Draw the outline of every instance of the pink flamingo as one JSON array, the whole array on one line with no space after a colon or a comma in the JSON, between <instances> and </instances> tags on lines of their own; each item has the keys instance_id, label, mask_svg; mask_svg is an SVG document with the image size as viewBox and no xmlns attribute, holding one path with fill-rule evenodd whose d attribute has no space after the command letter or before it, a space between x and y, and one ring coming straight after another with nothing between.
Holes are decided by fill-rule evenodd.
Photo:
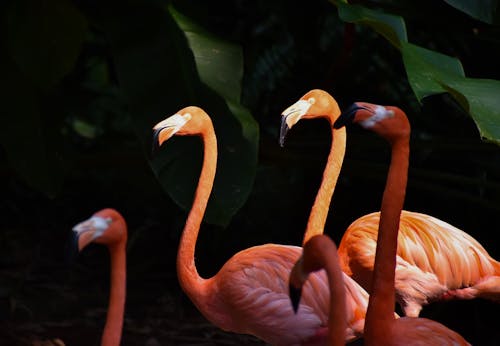
<instances>
[{"instance_id":1,"label":"pink flamingo","mask_svg":"<svg viewBox=\"0 0 500 346\"><path fill-rule=\"evenodd\" d=\"M325 269L330 290L330 301L328 323L328 344L331 346L338 346L345 345L345 332L347 325L345 314L346 309L345 290L343 283L343 273L340 267L335 243L327 235L315 235L308 240L303 248L303 253L292 269L290 276L289 283L290 298L295 312L297 312L301 295L302 288L307 280L310 273Z\"/></svg>"},{"instance_id":2,"label":"pink flamingo","mask_svg":"<svg viewBox=\"0 0 500 346\"><path fill-rule=\"evenodd\" d=\"M287 133L300 119L307 119L322 118L326 119L332 128L331 143L331 149L327 161L320 186L310 213L303 239L303 246L313 235L318 235L323 233L330 206L331 199L339 176L345 154L346 142L346 133L345 128L337 129L333 128L333 124L341 113L338 105L335 99L328 93L319 89L313 89L305 94L295 103L282 112L280 138L280 144L282 147Z\"/></svg>"},{"instance_id":3,"label":"pink flamingo","mask_svg":"<svg viewBox=\"0 0 500 346\"><path fill-rule=\"evenodd\" d=\"M389 142L392 148L391 161L385 188L382 199L379 228L378 233L372 287L366 318L364 340L366 345L382 345L386 346L397 345L469 345L466 340L457 333L437 322L429 319L413 317L394 318L395 288L395 273L400 217L405 197L409 159L409 149L410 125L404 112L396 107L385 107L367 103L357 102L346 112L341 115L334 125L336 127L342 126L347 122L351 121L378 134Z\"/></svg>"},{"instance_id":4,"label":"pink flamingo","mask_svg":"<svg viewBox=\"0 0 500 346\"><path fill-rule=\"evenodd\" d=\"M252 247L239 252L227 261L215 276L207 279L200 277L196 268L194 255L196 242L203 217L212 188L217 164L217 142L211 119L201 108L192 106L183 109L154 126L154 140L159 146L174 135L189 135L200 136L204 145L203 164L193 203L181 236L177 258L177 273L181 287L201 313L213 324L226 331L253 335L273 345L299 345L314 341L326 342L329 298L327 279L325 273L313 273L304 288L302 305L298 314L294 314L288 298L288 274L302 251L302 247L273 244L268 244ZM362 335L368 294L353 280L344 275L347 302L346 317L348 324L346 332L346 340L352 340Z\"/></svg>"},{"instance_id":5,"label":"pink flamingo","mask_svg":"<svg viewBox=\"0 0 500 346\"><path fill-rule=\"evenodd\" d=\"M127 226L125 220L118 211L108 208L97 212L90 218L80 223L73 227L77 247L78 251L82 251L86 246L93 242L106 245L109 250L111 263L110 278L110 295L106 321L101 340L101 346L116 346L120 345L122 333L126 292L126 258Z\"/></svg>"},{"instance_id":6,"label":"pink flamingo","mask_svg":"<svg viewBox=\"0 0 500 346\"><path fill-rule=\"evenodd\" d=\"M396 298L407 316L417 317L423 306L437 300L454 299L472 299L478 297L500 301L500 264L490 256L480 243L466 233L441 220L424 214L402 210L398 242L396 277ZM380 213L376 212L361 217L353 222L345 232L339 244L338 249L342 270L370 293ZM331 149L325 169L322 182L313 205L304 237L303 243L314 235L323 233L331 199L341 168L345 151L346 139L345 133L333 128ZM302 119L326 118L332 126L339 113L338 105L331 95L322 90L316 89L308 92L297 102L283 112L280 142L282 145L287 131ZM470 256L462 256L465 252Z\"/></svg>"}]
</instances>

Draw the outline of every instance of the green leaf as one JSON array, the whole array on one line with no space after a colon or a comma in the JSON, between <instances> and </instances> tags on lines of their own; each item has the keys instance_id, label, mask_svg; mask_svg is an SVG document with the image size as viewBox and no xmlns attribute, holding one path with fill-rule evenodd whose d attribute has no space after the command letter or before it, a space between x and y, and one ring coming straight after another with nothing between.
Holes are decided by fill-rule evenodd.
<instances>
[{"instance_id":1,"label":"green leaf","mask_svg":"<svg viewBox=\"0 0 500 346\"><path fill-rule=\"evenodd\" d=\"M482 0L478 1L462 0L443 0L450 5L474 18L490 24L493 24L495 21L495 15L497 11L498 0Z\"/></svg>"},{"instance_id":2,"label":"green leaf","mask_svg":"<svg viewBox=\"0 0 500 346\"><path fill-rule=\"evenodd\" d=\"M402 42L407 42L407 35L405 23L403 18L399 16L385 13L380 11L374 10L358 5L350 5L342 2L337 4L339 12L339 17L344 21L352 23L364 24L370 26L377 32L386 38L390 43L399 48Z\"/></svg>"},{"instance_id":3,"label":"green leaf","mask_svg":"<svg viewBox=\"0 0 500 346\"><path fill-rule=\"evenodd\" d=\"M460 60L407 43L402 46L403 58L411 87L419 100L427 96L448 91L471 116L475 122L483 139L500 144L500 97L500 81L494 80L466 78Z\"/></svg>"},{"instance_id":4,"label":"green leaf","mask_svg":"<svg viewBox=\"0 0 500 346\"><path fill-rule=\"evenodd\" d=\"M50 88L71 71L80 52L87 28L86 19L69 0L20 0L13 1L7 13L7 39L9 53L20 69L30 80L43 89Z\"/></svg>"},{"instance_id":5,"label":"green leaf","mask_svg":"<svg viewBox=\"0 0 500 346\"><path fill-rule=\"evenodd\" d=\"M111 42L113 55L120 84L129 103L139 136L147 149L151 147L151 129L155 123L189 105L201 106L211 117L217 134L219 152L218 167L213 191L205 216L205 221L226 226L233 216L245 202L252 187L257 159L258 129L252 117L239 103L241 76L243 67L240 48L217 39L183 18L183 25L189 25L190 31L184 33L168 12L154 6L143 4L132 6L121 6L120 11L110 11L100 21ZM162 147L158 155L150 162L162 186L176 203L186 210L190 209L201 166L202 152L200 141L195 138L174 138Z\"/></svg>"},{"instance_id":6,"label":"green leaf","mask_svg":"<svg viewBox=\"0 0 500 346\"><path fill-rule=\"evenodd\" d=\"M408 77L409 82L415 94L419 100L427 96L448 91L442 85L443 81L464 77L464 73L463 68L459 60L418 46L410 43L403 43L401 49L404 63Z\"/></svg>"},{"instance_id":7,"label":"green leaf","mask_svg":"<svg viewBox=\"0 0 500 346\"><path fill-rule=\"evenodd\" d=\"M241 47L218 38L207 31L176 10L170 4L168 10L184 33L187 39L194 56L198 73L202 81L227 100L239 102L241 91L241 82L243 74L243 56Z\"/></svg>"},{"instance_id":8,"label":"green leaf","mask_svg":"<svg viewBox=\"0 0 500 346\"><path fill-rule=\"evenodd\" d=\"M487 79L480 79L465 78L461 79L448 81L447 85L450 89L453 96L453 90L462 95L467 99L469 107L468 110L474 120L483 139L500 145L500 81Z\"/></svg>"}]
</instances>

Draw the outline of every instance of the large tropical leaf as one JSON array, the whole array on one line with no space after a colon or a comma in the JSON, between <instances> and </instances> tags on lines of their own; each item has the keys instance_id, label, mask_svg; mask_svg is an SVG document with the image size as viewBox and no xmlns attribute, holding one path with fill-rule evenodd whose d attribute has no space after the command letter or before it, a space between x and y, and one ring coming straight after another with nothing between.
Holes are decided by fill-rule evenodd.
<instances>
[{"instance_id":1,"label":"large tropical leaf","mask_svg":"<svg viewBox=\"0 0 500 346\"><path fill-rule=\"evenodd\" d=\"M147 149L151 147L151 128L158 121L189 105L201 106L212 118L218 139L219 156L217 174L213 192L205 217L206 222L226 225L246 200L251 189L255 173L257 153L258 133L255 123L250 115L239 103L239 81L242 71L241 53L238 48L216 39L200 28L190 23L176 12L177 21L186 25L186 33L180 29L170 13L157 6L145 5L123 5L118 13L110 11L101 22L112 44L113 58L116 64L119 80L132 111L137 127L138 134ZM177 138L170 141L152 161L152 166L161 184L176 203L186 210L190 208L201 168L202 152L199 141L193 138Z\"/></svg>"},{"instance_id":2,"label":"large tropical leaf","mask_svg":"<svg viewBox=\"0 0 500 346\"><path fill-rule=\"evenodd\" d=\"M419 101L427 96L448 91L465 110L470 113L476 124L483 139L500 144L500 98L500 81L480 79L466 78L459 60L412 44L407 43L402 45L402 53L409 81Z\"/></svg>"},{"instance_id":3,"label":"large tropical leaf","mask_svg":"<svg viewBox=\"0 0 500 346\"><path fill-rule=\"evenodd\" d=\"M402 44L402 54L408 76L409 82L415 94L419 100L427 96L448 91L443 85L443 81L455 79L464 77L464 73L463 68L459 60L409 43Z\"/></svg>"},{"instance_id":4,"label":"large tropical leaf","mask_svg":"<svg viewBox=\"0 0 500 346\"><path fill-rule=\"evenodd\" d=\"M471 116L475 122L483 139L489 141L500 144L500 111L498 97L500 93L500 81L466 78L460 60L445 55L407 42L404 20L401 16L390 15L358 5L350 5L344 2L332 1L339 7L339 17L345 21L368 25L381 34L401 51L409 83L419 101L428 96L448 91ZM492 3L488 6L470 6L476 14L493 10L496 5ZM456 4L461 1L450 1Z\"/></svg>"},{"instance_id":5,"label":"large tropical leaf","mask_svg":"<svg viewBox=\"0 0 500 346\"><path fill-rule=\"evenodd\" d=\"M400 42L407 42L407 35L405 23L402 17L367 8L359 5L350 5L341 1L338 5L339 17L344 21L352 23L356 23L370 26L372 28L387 39L392 44L397 47L400 47Z\"/></svg>"},{"instance_id":6,"label":"large tropical leaf","mask_svg":"<svg viewBox=\"0 0 500 346\"><path fill-rule=\"evenodd\" d=\"M483 79L464 78L460 79L453 79L447 82L448 91L453 95L459 93L464 96L468 103L467 111L471 114L479 130L481 137L485 140L493 142L500 145L500 81L488 79Z\"/></svg>"}]
</instances>

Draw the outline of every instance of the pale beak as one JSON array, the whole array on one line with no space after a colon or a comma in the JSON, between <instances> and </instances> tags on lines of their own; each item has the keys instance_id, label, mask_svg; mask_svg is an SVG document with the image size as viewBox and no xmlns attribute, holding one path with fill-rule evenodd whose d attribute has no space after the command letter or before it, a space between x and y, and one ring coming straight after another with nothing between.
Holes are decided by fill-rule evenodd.
<instances>
[{"instance_id":1,"label":"pale beak","mask_svg":"<svg viewBox=\"0 0 500 346\"><path fill-rule=\"evenodd\" d=\"M191 115L189 113L183 114L185 115L175 114L156 124L153 128L153 151L160 147L163 143L169 139L177 132L191 119Z\"/></svg>"},{"instance_id":2,"label":"pale beak","mask_svg":"<svg viewBox=\"0 0 500 346\"><path fill-rule=\"evenodd\" d=\"M306 100L299 100L294 104L286 109L282 113L280 133L279 144L283 147L287 132L307 113L312 104Z\"/></svg>"},{"instance_id":3,"label":"pale beak","mask_svg":"<svg viewBox=\"0 0 500 346\"><path fill-rule=\"evenodd\" d=\"M74 249L79 252L91 242L95 239L101 236L108 228L111 223L111 218L104 218L97 216L92 216L92 217L74 226L72 230L74 239L73 244L75 245Z\"/></svg>"}]
</instances>

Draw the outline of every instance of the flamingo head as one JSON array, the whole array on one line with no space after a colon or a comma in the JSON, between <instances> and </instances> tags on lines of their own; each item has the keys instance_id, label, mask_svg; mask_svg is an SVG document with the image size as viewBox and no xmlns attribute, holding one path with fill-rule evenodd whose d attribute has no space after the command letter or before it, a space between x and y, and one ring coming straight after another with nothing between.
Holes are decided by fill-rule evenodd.
<instances>
[{"instance_id":1,"label":"flamingo head","mask_svg":"<svg viewBox=\"0 0 500 346\"><path fill-rule=\"evenodd\" d=\"M190 106L182 109L175 114L157 123L153 128L153 149L160 147L163 143L175 135L200 135L207 126L207 122L211 122L210 118L201 108L194 106Z\"/></svg>"},{"instance_id":2,"label":"flamingo head","mask_svg":"<svg viewBox=\"0 0 500 346\"><path fill-rule=\"evenodd\" d=\"M328 92L318 89L313 89L300 98L297 102L290 106L282 112L281 117L280 140L280 145L283 147L287 132L300 120L303 119L326 118L333 124L340 114L340 110L336 101Z\"/></svg>"},{"instance_id":3,"label":"flamingo head","mask_svg":"<svg viewBox=\"0 0 500 346\"><path fill-rule=\"evenodd\" d=\"M384 106L363 102L356 102L347 108L334 123L334 128L340 128L350 123L356 123L367 129L377 133L391 142L399 138L408 138L410 134L410 125L407 116L400 108L392 106Z\"/></svg>"},{"instance_id":4,"label":"flamingo head","mask_svg":"<svg viewBox=\"0 0 500 346\"><path fill-rule=\"evenodd\" d=\"M72 228L72 235L73 241L72 252L77 253L83 250L88 245L93 242L106 245L110 247L126 242L127 236L127 227L124 219L118 211L108 208L97 212L88 219L79 223Z\"/></svg>"}]
</instances>

